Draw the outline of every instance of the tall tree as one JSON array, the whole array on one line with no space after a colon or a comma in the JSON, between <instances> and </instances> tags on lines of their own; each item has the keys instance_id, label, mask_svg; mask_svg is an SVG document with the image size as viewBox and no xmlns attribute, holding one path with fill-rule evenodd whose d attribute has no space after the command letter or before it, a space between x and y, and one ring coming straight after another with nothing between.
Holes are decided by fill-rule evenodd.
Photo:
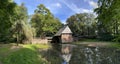
<instances>
[{"instance_id":1,"label":"tall tree","mask_svg":"<svg viewBox=\"0 0 120 64\"><path fill-rule=\"evenodd\" d=\"M98 37L102 40L107 40L111 39L111 34L109 33L111 33L110 29L109 25L110 27L110 23L108 21L108 17L107 19L108 15L109 17L108 12L110 13L110 11L106 9L110 8L109 7L111 2L109 2L113 0L99 0L98 3L98 8L95 9L95 12L99 15L97 16L98 22L97 24L98 28ZM110 37L110 38L106 38L106 37Z\"/></svg>"},{"instance_id":2,"label":"tall tree","mask_svg":"<svg viewBox=\"0 0 120 64\"><path fill-rule=\"evenodd\" d=\"M34 27L36 30L36 36L38 37L42 36L41 37L48 35L53 34L56 32L56 28L61 26L61 24L59 20L55 18L54 17L50 11L49 12L49 8L48 10L43 4L40 4L35 11L35 13L32 17L31 21L32 27Z\"/></svg>"},{"instance_id":3,"label":"tall tree","mask_svg":"<svg viewBox=\"0 0 120 64\"><path fill-rule=\"evenodd\" d=\"M14 18L15 12L14 12L16 5L13 1L9 0L3 0L5 1L1 0L0 1L0 41L5 42L9 41L11 38L11 34L10 30L12 25L13 25L14 21L13 22Z\"/></svg>"},{"instance_id":4,"label":"tall tree","mask_svg":"<svg viewBox=\"0 0 120 64\"><path fill-rule=\"evenodd\" d=\"M28 19L27 8L25 7L23 3L21 5L16 7L16 15L15 19L16 17L15 21L16 21L13 27L14 34L12 35L16 35L17 43L21 43L25 40L31 40L32 36L32 28L31 30L30 26L28 22Z\"/></svg>"},{"instance_id":5,"label":"tall tree","mask_svg":"<svg viewBox=\"0 0 120 64\"><path fill-rule=\"evenodd\" d=\"M81 14L76 14L71 16L71 17L67 19L67 23L71 29L73 33L73 35L84 36L96 35L95 34L95 30L92 29L96 27L93 27L93 23L95 23L95 16L93 14L85 13L79 13ZM92 30L93 30L93 31L92 32Z\"/></svg>"},{"instance_id":6,"label":"tall tree","mask_svg":"<svg viewBox=\"0 0 120 64\"><path fill-rule=\"evenodd\" d=\"M117 35L119 35L120 34L119 31L120 24L119 26L120 20L119 22L120 16L120 12L119 14L120 7L119 9L120 4L119 6L120 2L119 0L98 0L98 8L95 9L95 12L99 15L97 17L98 21L97 25L98 23L98 31L99 37L103 40L110 40ZM108 38L109 37L111 38Z\"/></svg>"}]
</instances>

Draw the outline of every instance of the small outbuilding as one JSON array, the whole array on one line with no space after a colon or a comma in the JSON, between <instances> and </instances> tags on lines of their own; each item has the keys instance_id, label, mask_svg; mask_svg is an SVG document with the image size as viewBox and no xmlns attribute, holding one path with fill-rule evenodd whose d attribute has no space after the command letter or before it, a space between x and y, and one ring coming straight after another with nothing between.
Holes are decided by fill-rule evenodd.
<instances>
[{"instance_id":1,"label":"small outbuilding","mask_svg":"<svg viewBox=\"0 0 120 64\"><path fill-rule=\"evenodd\" d=\"M73 42L72 32L68 26L66 25L62 28L54 35L53 40L55 42L60 43L64 43Z\"/></svg>"}]
</instances>

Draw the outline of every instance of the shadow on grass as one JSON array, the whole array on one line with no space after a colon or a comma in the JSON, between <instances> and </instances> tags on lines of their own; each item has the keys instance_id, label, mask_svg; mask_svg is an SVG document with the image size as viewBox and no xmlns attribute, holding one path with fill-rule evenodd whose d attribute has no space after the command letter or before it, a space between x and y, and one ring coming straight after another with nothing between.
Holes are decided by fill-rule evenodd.
<instances>
[{"instance_id":1,"label":"shadow on grass","mask_svg":"<svg viewBox=\"0 0 120 64\"><path fill-rule=\"evenodd\" d=\"M21 46L17 46L13 44L0 44L0 60L3 58L8 56L9 54L18 50L22 47Z\"/></svg>"}]
</instances>

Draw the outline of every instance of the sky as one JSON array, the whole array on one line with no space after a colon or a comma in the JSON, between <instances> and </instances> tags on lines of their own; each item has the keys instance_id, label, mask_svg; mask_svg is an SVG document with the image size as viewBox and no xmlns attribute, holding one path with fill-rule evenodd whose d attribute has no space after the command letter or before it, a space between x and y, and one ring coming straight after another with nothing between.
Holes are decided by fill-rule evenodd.
<instances>
[{"instance_id":1,"label":"sky","mask_svg":"<svg viewBox=\"0 0 120 64\"><path fill-rule=\"evenodd\" d=\"M76 14L77 13L86 13L84 12L89 13L94 13L93 10L94 9L98 7L97 2L97 0L14 0L14 2L15 2L19 5L22 3L26 4L25 5L26 8L27 6L28 14L30 15L34 14L34 10L38 8L36 7L40 4L44 4L46 8L48 8L55 17L59 19L62 23L65 23L67 19L68 18L72 15Z\"/></svg>"}]
</instances>

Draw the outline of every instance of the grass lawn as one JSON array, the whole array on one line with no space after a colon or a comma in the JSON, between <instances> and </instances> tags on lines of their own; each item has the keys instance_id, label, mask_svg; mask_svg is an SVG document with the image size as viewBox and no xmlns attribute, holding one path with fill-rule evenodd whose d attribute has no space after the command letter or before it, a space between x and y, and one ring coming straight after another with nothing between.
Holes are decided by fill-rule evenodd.
<instances>
[{"instance_id":1,"label":"grass lawn","mask_svg":"<svg viewBox=\"0 0 120 64\"><path fill-rule=\"evenodd\" d=\"M119 49L120 51L120 43L113 43L113 45L112 43L110 47L114 47Z\"/></svg>"},{"instance_id":2,"label":"grass lawn","mask_svg":"<svg viewBox=\"0 0 120 64\"><path fill-rule=\"evenodd\" d=\"M20 44L19 46L16 46L16 44L0 44L0 63L5 64L48 64L48 63L41 55L38 50L39 49L44 50L50 48L50 46L48 45L42 45L44 44L37 45L33 44L35 45L30 44L24 45Z\"/></svg>"},{"instance_id":3,"label":"grass lawn","mask_svg":"<svg viewBox=\"0 0 120 64\"><path fill-rule=\"evenodd\" d=\"M90 46L104 46L107 47L105 46L110 47L119 48L120 50L120 43L116 42L105 41L101 41L94 39L83 39L83 40L76 42L74 42L74 44L78 44L79 45L84 44Z\"/></svg>"}]
</instances>

